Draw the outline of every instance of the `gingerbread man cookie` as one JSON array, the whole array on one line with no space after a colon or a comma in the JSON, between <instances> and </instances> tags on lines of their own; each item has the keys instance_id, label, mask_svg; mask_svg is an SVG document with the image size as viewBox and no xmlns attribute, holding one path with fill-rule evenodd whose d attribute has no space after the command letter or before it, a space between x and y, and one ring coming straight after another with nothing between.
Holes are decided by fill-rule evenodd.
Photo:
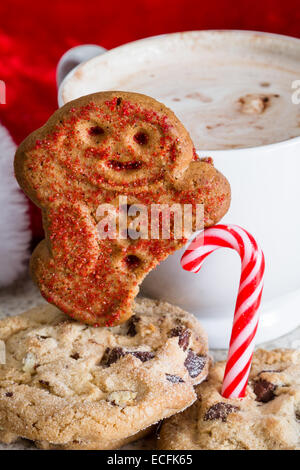
<instances>
[{"instance_id":1,"label":"gingerbread man cookie","mask_svg":"<svg viewBox=\"0 0 300 470\"><path fill-rule=\"evenodd\" d=\"M198 160L188 133L173 112L155 100L140 94L112 91L89 95L68 103L56 112L42 128L34 132L20 145L15 158L15 171L18 182L28 196L42 209L45 238L34 251L31 262L31 272L44 297L63 311L74 318L93 325L115 325L123 322L132 315L132 301L137 294L139 285L150 270L187 241L185 237L175 238L172 231L169 239L137 238L100 238L98 229L99 219L98 208L105 203L117 207L120 196L127 196L128 206L142 204L148 208L152 204L204 204L204 226L214 225L227 212L230 201L230 188L228 182L214 167L211 160Z\"/></svg>"}]
</instances>

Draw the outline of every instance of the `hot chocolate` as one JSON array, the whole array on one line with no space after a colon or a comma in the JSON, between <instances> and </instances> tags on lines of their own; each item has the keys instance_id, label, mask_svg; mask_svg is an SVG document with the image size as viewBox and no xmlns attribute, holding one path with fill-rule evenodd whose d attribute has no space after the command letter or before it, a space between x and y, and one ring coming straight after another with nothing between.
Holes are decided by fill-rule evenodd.
<instances>
[{"instance_id":1,"label":"hot chocolate","mask_svg":"<svg viewBox=\"0 0 300 470\"><path fill-rule=\"evenodd\" d=\"M258 146L286 140L300 135L300 105L293 104L292 97L293 92L292 83L300 77L300 53L299 42L290 38L262 34L224 31L206 31L176 34L147 39L126 45L96 57L81 65L66 79L61 89L61 99L63 103L82 95L101 90L126 90L144 93L154 97L168 106L176 113L189 131L197 148L203 150L215 150Z\"/></svg>"}]
</instances>

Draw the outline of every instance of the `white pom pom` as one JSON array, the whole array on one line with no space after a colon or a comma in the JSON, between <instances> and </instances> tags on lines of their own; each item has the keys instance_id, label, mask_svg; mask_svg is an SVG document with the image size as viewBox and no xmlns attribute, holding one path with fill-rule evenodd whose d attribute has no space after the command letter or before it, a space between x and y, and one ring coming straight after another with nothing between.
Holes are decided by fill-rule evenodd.
<instances>
[{"instance_id":1,"label":"white pom pom","mask_svg":"<svg viewBox=\"0 0 300 470\"><path fill-rule=\"evenodd\" d=\"M8 132L4 127L0 125L0 286L7 285L16 279L26 268L26 264L29 257L29 245L31 237L31 232L29 228L29 222L28 203L24 195L19 188L14 176L13 167L13 162L16 146Z\"/></svg>"}]
</instances>

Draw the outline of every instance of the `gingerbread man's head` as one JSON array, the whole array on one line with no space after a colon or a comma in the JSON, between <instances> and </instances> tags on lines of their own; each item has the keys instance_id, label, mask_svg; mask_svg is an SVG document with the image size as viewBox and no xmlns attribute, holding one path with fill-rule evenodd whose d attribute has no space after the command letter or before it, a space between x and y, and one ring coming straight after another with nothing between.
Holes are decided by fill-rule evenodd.
<instances>
[{"instance_id":1,"label":"gingerbread man's head","mask_svg":"<svg viewBox=\"0 0 300 470\"><path fill-rule=\"evenodd\" d=\"M94 325L114 325L125 321L131 314L132 302L145 275L162 260L186 242L185 236L175 239L171 232L170 239L137 238L117 239L99 238L97 209L102 204L110 204L115 207L120 196L126 196L129 204L142 204L148 208L152 204L178 204L204 204L204 226L217 223L228 209L230 200L230 188L228 182L214 167L210 160L198 161L190 136L173 112L152 98L138 94L114 91L89 95L69 103L55 113L43 127L32 134L23 142L16 153L15 170L19 183L28 196L42 209L45 238L34 251L31 262L32 274L45 298L73 317Z\"/></svg>"}]
</instances>

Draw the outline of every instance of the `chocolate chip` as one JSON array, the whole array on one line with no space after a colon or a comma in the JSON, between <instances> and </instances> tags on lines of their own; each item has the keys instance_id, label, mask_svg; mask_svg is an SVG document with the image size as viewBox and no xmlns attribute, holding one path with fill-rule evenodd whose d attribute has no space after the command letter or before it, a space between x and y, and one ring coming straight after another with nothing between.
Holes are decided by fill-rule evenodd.
<instances>
[{"instance_id":1,"label":"chocolate chip","mask_svg":"<svg viewBox=\"0 0 300 470\"><path fill-rule=\"evenodd\" d=\"M111 349L107 348L106 350L102 360L101 363L106 365L109 366L114 363L118 361L121 357L125 357L123 356L130 354L134 356L143 362L145 362L154 358L155 356L156 355L152 352L148 351L126 351L119 347Z\"/></svg>"},{"instance_id":2,"label":"chocolate chip","mask_svg":"<svg viewBox=\"0 0 300 470\"><path fill-rule=\"evenodd\" d=\"M99 126L94 126L89 129L89 134L93 136L96 136L104 134L104 129Z\"/></svg>"},{"instance_id":3,"label":"chocolate chip","mask_svg":"<svg viewBox=\"0 0 300 470\"><path fill-rule=\"evenodd\" d=\"M79 353L76 352L73 354L69 356L75 360L78 360L80 357Z\"/></svg>"},{"instance_id":4,"label":"chocolate chip","mask_svg":"<svg viewBox=\"0 0 300 470\"><path fill-rule=\"evenodd\" d=\"M180 336L181 333L183 329L182 327L177 327L172 329L168 332L168 336L171 337L175 337Z\"/></svg>"},{"instance_id":5,"label":"chocolate chip","mask_svg":"<svg viewBox=\"0 0 300 470\"><path fill-rule=\"evenodd\" d=\"M128 352L127 354L131 354L133 355L143 362L145 362L154 358L155 356L156 355L152 352L148 351L136 351L132 352Z\"/></svg>"},{"instance_id":6,"label":"chocolate chip","mask_svg":"<svg viewBox=\"0 0 300 470\"><path fill-rule=\"evenodd\" d=\"M187 329L183 329L185 328L179 326L177 327L172 329L169 333L169 337L174 337L178 336L179 338L178 343L181 348L185 351L187 348L189 344L189 340L191 335L191 332Z\"/></svg>"},{"instance_id":7,"label":"chocolate chip","mask_svg":"<svg viewBox=\"0 0 300 470\"><path fill-rule=\"evenodd\" d=\"M112 348L114 349L107 348L104 354L102 361L105 365L109 366L114 363L118 361L121 357L125 356L125 352L122 348L118 347L116 348Z\"/></svg>"},{"instance_id":8,"label":"chocolate chip","mask_svg":"<svg viewBox=\"0 0 300 470\"><path fill-rule=\"evenodd\" d=\"M127 323L128 325L127 335L131 337L134 337L137 333L136 326L139 321L140 321L140 317L136 316L138 315L133 315L129 320Z\"/></svg>"},{"instance_id":9,"label":"chocolate chip","mask_svg":"<svg viewBox=\"0 0 300 470\"><path fill-rule=\"evenodd\" d=\"M121 106L120 105L122 101L122 100L119 96L117 99L116 105L117 103L117 106Z\"/></svg>"},{"instance_id":10,"label":"chocolate chip","mask_svg":"<svg viewBox=\"0 0 300 470\"><path fill-rule=\"evenodd\" d=\"M183 330L183 332L179 335L179 339L178 343L181 348L185 351L187 350L190 341L191 333L189 330Z\"/></svg>"},{"instance_id":11,"label":"chocolate chip","mask_svg":"<svg viewBox=\"0 0 300 470\"><path fill-rule=\"evenodd\" d=\"M239 411L240 407L235 406L228 403L220 402L211 406L206 412L204 417L204 421L213 420L222 420L222 422L226 422L227 420L227 416L231 413Z\"/></svg>"},{"instance_id":12,"label":"chocolate chip","mask_svg":"<svg viewBox=\"0 0 300 470\"><path fill-rule=\"evenodd\" d=\"M198 355L193 351L189 349L187 357L184 363L185 366L188 371L190 376L193 378L197 377L200 374L204 367L207 359L206 356Z\"/></svg>"},{"instance_id":13,"label":"chocolate chip","mask_svg":"<svg viewBox=\"0 0 300 470\"><path fill-rule=\"evenodd\" d=\"M5 395L7 397L13 397L13 392L6 392Z\"/></svg>"},{"instance_id":14,"label":"chocolate chip","mask_svg":"<svg viewBox=\"0 0 300 470\"><path fill-rule=\"evenodd\" d=\"M180 377L176 375L166 374L164 375L166 375L166 379L172 383L184 383L184 380Z\"/></svg>"},{"instance_id":15,"label":"chocolate chip","mask_svg":"<svg viewBox=\"0 0 300 470\"><path fill-rule=\"evenodd\" d=\"M299 423L300 421L300 410L298 410L297 412L296 410L295 417L296 415L296 419Z\"/></svg>"},{"instance_id":16,"label":"chocolate chip","mask_svg":"<svg viewBox=\"0 0 300 470\"><path fill-rule=\"evenodd\" d=\"M51 337L47 336L45 336L37 335L37 338L41 340L47 339Z\"/></svg>"},{"instance_id":17,"label":"chocolate chip","mask_svg":"<svg viewBox=\"0 0 300 470\"><path fill-rule=\"evenodd\" d=\"M134 140L140 145L146 145L148 142L149 141L149 137L146 133L141 131L134 135Z\"/></svg>"},{"instance_id":18,"label":"chocolate chip","mask_svg":"<svg viewBox=\"0 0 300 470\"><path fill-rule=\"evenodd\" d=\"M47 387L49 387L50 383L47 381L43 380L39 380L39 383L44 386Z\"/></svg>"},{"instance_id":19,"label":"chocolate chip","mask_svg":"<svg viewBox=\"0 0 300 470\"><path fill-rule=\"evenodd\" d=\"M115 401L109 401L109 403L113 406L118 406Z\"/></svg>"},{"instance_id":20,"label":"chocolate chip","mask_svg":"<svg viewBox=\"0 0 300 470\"><path fill-rule=\"evenodd\" d=\"M259 379L254 385L254 392L256 395L256 401L266 403L274 399L275 395L274 391L276 390L276 385L275 385L268 381L267 380Z\"/></svg>"}]
</instances>

